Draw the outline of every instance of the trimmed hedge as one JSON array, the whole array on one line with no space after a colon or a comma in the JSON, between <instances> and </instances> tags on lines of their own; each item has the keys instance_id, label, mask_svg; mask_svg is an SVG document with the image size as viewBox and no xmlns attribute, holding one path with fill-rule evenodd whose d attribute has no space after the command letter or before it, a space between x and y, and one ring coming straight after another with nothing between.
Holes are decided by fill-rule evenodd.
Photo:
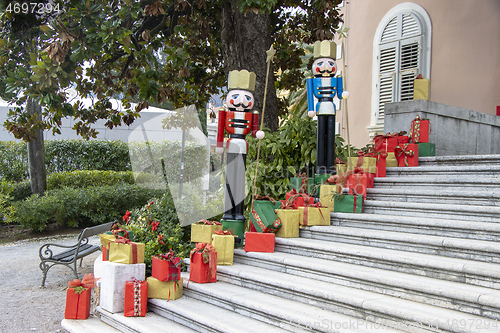
<instances>
[{"instance_id":1,"label":"trimmed hedge","mask_svg":"<svg viewBox=\"0 0 500 333\"><path fill-rule=\"evenodd\" d=\"M14 203L11 211L7 216L7 223L20 224L24 227L32 228L33 230L42 231L51 223L56 223L60 226L79 227L102 224L122 218L126 211L143 206L152 198L162 196L165 192L164 190L146 189L136 185L124 184L109 186L93 186L82 188L76 188L64 187L60 189L48 190L43 197L34 194L25 200Z\"/></svg>"},{"instance_id":2,"label":"trimmed hedge","mask_svg":"<svg viewBox=\"0 0 500 333\"><path fill-rule=\"evenodd\" d=\"M135 183L134 174L130 171L111 171L89 170L79 170L75 171L54 173L47 176L47 189L50 190L59 189L65 187L79 188L91 186L96 186L115 185L118 183L133 184Z\"/></svg>"},{"instance_id":3,"label":"trimmed hedge","mask_svg":"<svg viewBox=\"0 0 500 333\"><path fill-rule=\"evenodd\" d=\"M94 140L90 141L80 140L53 140L45 142L45 157L47 174L80 170L125 171L132 171L132 166L135 171L143 171L154 175L163 178L163 171L160 160L164 161L167 177L173 182L177 181L180 168L180 143L176 141L148 142L134 142L129 144L121 141ZM19 182L28 179L28 167L26 143L20 142L0 142L0 180ZM185 151L184 180L188 181L202 176L208 157L204 146L187 142Z\"/></svg>"}]
</instances>

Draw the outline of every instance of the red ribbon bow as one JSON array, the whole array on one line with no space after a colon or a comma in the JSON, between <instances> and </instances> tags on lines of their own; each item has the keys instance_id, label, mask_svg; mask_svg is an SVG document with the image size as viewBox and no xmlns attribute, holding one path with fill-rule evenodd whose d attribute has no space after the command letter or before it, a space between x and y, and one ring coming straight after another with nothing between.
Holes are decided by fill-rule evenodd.
<instances>
[{"instance_id":1,"label":"red ribbon bow","mask_svg":"<svg viewBox=\"0 0 500 333\"><path fill-rule=\"evenodd\" d=\"M220 222L216 221L211 221L203 219L197 222L203 224L208 225L223 225Z\"/></svg>"},{"instance_id":2,"label":"red ribbon bow","mask_svg":"<svg viewBox=\"0 0 500 333\"><path fill-rule=\"evenodd\" d=\"M91 288L95 287L95 282L99 280L99 278L95 278L93 274L89 273L90 274L85 274L82 280L76 279L73 280L68 282L68 287L71 288L75 289L75 293L81 294L82 291L87 288Z\"/></svg>"},{"instance_id":3,"label":"red ribbon bow","mask_svg":"<svg viewBox=\"0 0 500 333\"><path fill-rule=\"evenodd\" d=\"M130 244L132 243L130 239L120 236L117 236L119 237L114 240L115 243Z\"/></svg>"},{"instance_id":4,"label":"red ribbon bow","mask_svg":"<svg viewBox=\"0 0 500 333\"><path fill-rule=\"evenodd\" d=\"M235 234L233 230L232 229L228 229L226 230L215 230L214 233L218 235L230 235L235 236Z\"/></svg>"},{"instance_id":5,"label":"red ribbon bow","mask_svg":"<svg viewBox=\"0 0 500 333\"><path fill-rule=\"evenodd\" d=\"M178 268L180 265L182 261L183 260L179 257L176 257L172 249L171 248L167 254L162 254L158 255L158 257L159 259L164 260L171 262L174 267Z\"/></svg>"}]
</instances>

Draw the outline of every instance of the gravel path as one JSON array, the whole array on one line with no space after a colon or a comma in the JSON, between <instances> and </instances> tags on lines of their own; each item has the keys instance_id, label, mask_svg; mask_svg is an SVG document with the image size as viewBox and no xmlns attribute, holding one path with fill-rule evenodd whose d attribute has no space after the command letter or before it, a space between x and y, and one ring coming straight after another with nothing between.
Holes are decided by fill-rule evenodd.
<instances>
[{"instance_id":1,"label":"gravel path","mask_svg":"<svg viewBox=\"0 0 500 333\"><path fill-rule=\"evenodd\" d=\"M4 333L35 332L49 333L66 331L62 329L60 324L64 316L66 297L66 290L68 281L73 280L74 276L71 270L65 266L58 265L51 268L48 273L45 288L40 288L42 273L39 267L40 260L38 254L39 247L46 243L55 243L69 245L76 243L77 233L72 235L56 236L14 242L0 245L0 280L2 285L0 299L1 310L0 315L0 332ZM92 273L94 260L102 253L98 251L83 260L82 268L77 269L81 279L84 273ZM91 244L99 244L99 237L95 236L91 238Z\"/></svg>"}]
</instances>

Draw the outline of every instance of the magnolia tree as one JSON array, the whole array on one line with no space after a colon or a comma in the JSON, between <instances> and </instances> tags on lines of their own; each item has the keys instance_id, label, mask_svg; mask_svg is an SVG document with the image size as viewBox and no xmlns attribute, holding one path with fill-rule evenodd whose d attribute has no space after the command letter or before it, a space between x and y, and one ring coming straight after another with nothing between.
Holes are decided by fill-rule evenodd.
<instances>
[{"instance_id":1,"label":"magnolia tree","mask_svg":"<svg viewBox=\"0 0 500 333\"><path fill-rule=\"evenodd\" d=\"M77 0L15 1L6 0L0 10L0 97L13 105L4 126L18 138L30 141L37 137L36 130L51 130L58 134L63 117L74 118L74 129L84 138L96 137L97 131L91 127L98 119L105 119L108 128L132 123L149 104L170 101L175 108L193 104L203 111L211 95L221 93L230 70L245 69L256 73L255 109L262 110L266 72L266 52L273 43L277 53L273 61L273 74L268 85L265 119L265 126L272 130L278 128L278 116L287 112L286 105L276 98L276 89L294 90L301 85L304 74L300 69L303 48L298 45L331 38L341 19L336 7L342 0L229 0L141 0L111 0L81 1ZM37 112L26 112L27 101L42 108ZM111 101L114 97L122 101L121 108L113 107ZM83 105L81 98L92 99L91 105Z\"/></svg>"}]
</instances>

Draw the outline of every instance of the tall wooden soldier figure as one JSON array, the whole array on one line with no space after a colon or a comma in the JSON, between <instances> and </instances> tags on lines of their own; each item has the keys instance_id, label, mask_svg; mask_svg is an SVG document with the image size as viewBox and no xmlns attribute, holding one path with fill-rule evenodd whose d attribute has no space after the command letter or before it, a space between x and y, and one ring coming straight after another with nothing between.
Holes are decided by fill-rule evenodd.
<instances>
[{"instance_id":1,"label":"tall wooden soldier figure","mask_svg":"<svg viewBox=\"0 0 500 333\"><path fill-rule=\"evenodd\" d=\"M251 111L254 104L254 97L252 93L255 89L255 83L256 77L255 73L244 70L239 71L235 70L229 73L228 84L228 93L226 101L227 109L219 111L219 116L216 153L223 153L224 129L229 135L226 147L227 152L226 167L224 209L224 214L221 221L225 229L231 227L241 237L243 237L245 222L244 212L246 156L248 147L246 136L251 133L252 136L262 138L264 133L258 130L259 126L259 115L258 111Z\"/></svg>"},{"instance_id":2,"label":"tall wooden soldier figure","mask_svg":"<svg viewBox=\"0 0 500 333\"><path fill-rule=\"evenodd\" d=\"M325 175L335 174L335 121L336 107L334 103L334 97L341 99L349 94L343 94L343 82L342 77L335 77L337 69L336 62L336 43L332 41L317 41L314 45L314 62L312 68L314 78L307 78L308 115L312 117L317 114L317 151L316 174Z\"/></svg>"}]
</instances>

